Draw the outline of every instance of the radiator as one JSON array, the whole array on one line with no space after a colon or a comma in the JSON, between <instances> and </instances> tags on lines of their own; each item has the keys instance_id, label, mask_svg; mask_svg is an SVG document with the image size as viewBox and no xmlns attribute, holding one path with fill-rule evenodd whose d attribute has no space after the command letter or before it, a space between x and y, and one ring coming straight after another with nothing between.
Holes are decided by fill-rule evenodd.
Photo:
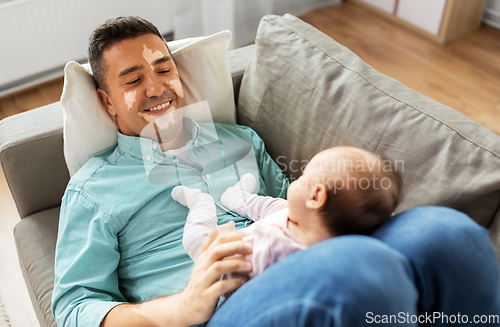
<instances>
[{"instance_id":1,"label":"radiator","mask_svg":"<svg viewBox=\"0 0 500 327\"><path fill-rule=\"evenodd\" d=\"M172 32L172 6L173 0L87 0L83 1L69 0L0 0L0 96L8 94L29 86L55 78L62 75L65 63L71 60L82 62L86 61L86 50L89 36L93 28L110 18L125 15L134 15L143 17L156 25L162 34L168 34Z\"/></svg>"}]
</instances>

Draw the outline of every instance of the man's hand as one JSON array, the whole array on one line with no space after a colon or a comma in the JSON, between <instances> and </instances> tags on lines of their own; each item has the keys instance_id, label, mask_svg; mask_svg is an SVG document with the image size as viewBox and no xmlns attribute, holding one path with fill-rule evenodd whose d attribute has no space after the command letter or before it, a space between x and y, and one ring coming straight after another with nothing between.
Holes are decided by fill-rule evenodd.
<instances>
[{"instance_id":1,"label":"man's hand","mask_svg":"<svg viewBox=\"0 0 500 327\"><path fill-rule=\"evenodd\" d=\"M224 294L235 290L243 284L244 280L237 278L220 280L222 275L232 273L240 273L245 274L249 273L252 269L251 263L245 259L245 255L252 253L252 244L241 240L247 235L243 232L231 231L231 226L234 231L234 223L230 223L224 225L229 228L222 228L223 232L221 232L217 229L213 230L206 238L202 245L202 252L191 274L190 282L185 290L181 294L186 306L188 316L193 317L193 324L205 322L210 318L214 311L219 298Z\"/></svg>"},{"instance_id":2,"label":"man's hand","mask_svg":"<svg viewBox=\"0 0 500 327\"><path fill-rule=\"evenodd\" d=\"M241 240L247 235L243 232L230 231L231 226L227 226L222 233L216 228L208 235L202 245L201 255L193 269L189 283L185 290L175 295L155 299L138 304L124 304L116 306L110 311L102 322L101 327L116 326L155 326L184 327L203 323L209 320L215 309L220 296L228 292L232 292L241 286L245 281L238 278L221 280L222 275L230 273L237 273L248 274L252 269L251 264L244 257L252 252L252 244Z\"/></svg>"}]
</instances>

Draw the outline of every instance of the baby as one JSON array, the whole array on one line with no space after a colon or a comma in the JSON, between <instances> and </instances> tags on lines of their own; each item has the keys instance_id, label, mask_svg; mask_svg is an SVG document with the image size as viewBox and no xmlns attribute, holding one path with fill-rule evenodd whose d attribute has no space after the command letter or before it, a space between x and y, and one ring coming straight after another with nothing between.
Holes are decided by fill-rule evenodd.
<instances>
[{"instance_id":1,"label":"baby","mask_svg":"<svg viewBox=\"0 0 500 327\"><path fill-rule=\"evenodd\" d=\"M370 234L390 217L398 203L401 186L401 176L390 161L367 151L352 147L345 146L330 148L315 155L304 169L302 176L288 187L287 200L251 194L257 184L253 174L245 174L236 185L227 189L221 197L221 203L228 209L242 216L249 216L255 223L243 229L247 236L244 240L253 243L253 253L247 256L253 267L250 278L255 276L274 263L296 251L329 238L349 234ZM190 189L184 186L176 186L172 192L172 198L190 209L184 229L183 242L186 251L195 263L200 255L201 244L212 229L217 227L217 219L213 197L196 189Z\"/></svg>"}]
</instances>

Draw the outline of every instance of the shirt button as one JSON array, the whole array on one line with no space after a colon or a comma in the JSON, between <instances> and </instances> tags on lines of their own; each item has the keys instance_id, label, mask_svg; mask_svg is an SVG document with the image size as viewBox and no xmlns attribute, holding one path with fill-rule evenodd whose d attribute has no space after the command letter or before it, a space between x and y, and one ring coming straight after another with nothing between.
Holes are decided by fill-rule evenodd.
<instances>
[{"instance_id":1,"label":"shirt button","mask_svg":"<svg viewBox=\"0 0 500 327\"><path fill-rule=\"evenodd\" d=\"M155 151L157 149L157 145L158 144L154 143L153 142L152 147Z\"/></svg>"},{"instance_id":2,"label":"shirt button","mask_svg":"<svg viewBox=\"0 0 500 327\"><path fill-rule=\"evenodd\" d=\"M152 157L149 155L147 155L146 158L148 161L151 161Z\"/></svg>"},{"instance_id":3,"label":"shirt button","mask_svg":"<svg viewBox=\"0 0 500 327\"><path fill-rule=\"evenodd\" d=\"M177 164L178 162L179 164L179 160L178 159L174 159L173 162Z\"/></svg>"},{"instance_id":4,"label":"shirt button","mask_svg":"<svg viewBox=\"0 0 500 327\"><path fill-rule=\"evenodd\" d=\"M208 179L211 179L211 176L208 174L207 174L204 176Z\"/></svg>"}]
</instances>

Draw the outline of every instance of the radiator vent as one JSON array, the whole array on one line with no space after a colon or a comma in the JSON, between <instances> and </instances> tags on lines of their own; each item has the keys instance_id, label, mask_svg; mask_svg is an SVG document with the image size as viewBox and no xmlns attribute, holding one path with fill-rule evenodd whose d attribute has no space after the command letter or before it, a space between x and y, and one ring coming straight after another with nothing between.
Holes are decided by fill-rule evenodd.
<instances>
[{"instance_id":1,"label":"radiator vent","mask_svg":"<svg viewBox=\"0 0 500 327\"><path fill-rule=\"evenodd\" d=\"M162 34L172 33L172 10L173 0L148 0L146 4L136 0L88 0L84 1L70 0L0 0L0 69L0 96L13 92L27 85L34 79L40 80L44 75L54 76L54 71L62 77L62 69L69 60L85 61L88 38L93 28L110 18L125 15L137 15L149 20L156 25Z\"/></svg>"},{"instance_id":2,"label":"radiator vent","mask_svg":"<svg viewBox=\"0 0 500 327\"><path fill-rule=\"evenodd\" d=\"M3 4L13 2L17 0L0 0L0 6Z\"/></svg>"}]
</instances>

